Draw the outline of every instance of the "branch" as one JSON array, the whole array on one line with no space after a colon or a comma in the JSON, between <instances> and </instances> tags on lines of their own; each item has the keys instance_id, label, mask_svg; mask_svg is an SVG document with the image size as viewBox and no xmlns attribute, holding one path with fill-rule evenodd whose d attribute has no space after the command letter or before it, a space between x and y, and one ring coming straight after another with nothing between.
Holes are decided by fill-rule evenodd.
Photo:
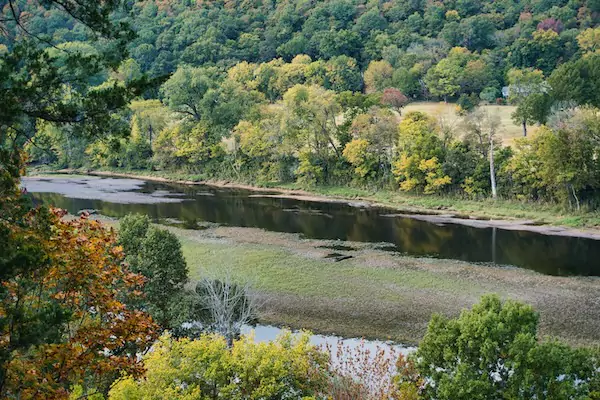
<instances>
[{"instance_id":1,"label":"branch","mask_svg":"<svg viewBox=\"0 0 600 400\"><path fill-rule=\"evenodd\" d=\"M9 0L9 6L15 22L20 29L26 34L58 50L63 51L68 53L68 51L60 48L55 45L51 42L39 36L28 31L21 22L19 17L13 4L14 0Z\"/></svg>"}]
</instances>

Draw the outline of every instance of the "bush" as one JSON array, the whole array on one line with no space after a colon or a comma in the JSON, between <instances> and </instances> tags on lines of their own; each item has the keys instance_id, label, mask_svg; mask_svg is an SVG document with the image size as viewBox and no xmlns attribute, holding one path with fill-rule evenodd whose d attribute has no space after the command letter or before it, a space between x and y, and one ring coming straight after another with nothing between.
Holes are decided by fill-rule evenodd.
<instances>
[{"instance_id":1,"label":"bush","mask_svg":"<svg viewBox=\"0 0 600 400\"><path fill-rule=\"evenodd\" d=\"M253 337L245 337L234 342L230 349L223 337L216 335L205 335L196 340L185 339L175 340L168 335L164 335L145 358L146 375L145 379L137 380L131 377L125 377L115 384L109 394L109 400L123 400L153 398L191 399L208 400L226 399L231 400L268 399L301 399L319 395L325 387L327 379L327 355L309 343L309 334L294 336L289 331L273 342L255 343Z\"/></svg>"}]
</instances>

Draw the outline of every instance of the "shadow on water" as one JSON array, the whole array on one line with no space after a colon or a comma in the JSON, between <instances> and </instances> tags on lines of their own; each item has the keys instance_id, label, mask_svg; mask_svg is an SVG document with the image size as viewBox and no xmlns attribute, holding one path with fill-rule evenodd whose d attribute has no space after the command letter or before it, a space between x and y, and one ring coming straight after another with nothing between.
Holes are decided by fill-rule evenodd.
<instances>
[{"instance_id":1,"label":"shadow on water","mask_svg":"<svg viewBox=\"0 0 600 400\"><path fill-rule=\"evenodd\" d=\"M258 197L256 192L200 186L190 186L145 182L142 187L122 193L144 193L150 195L157 193L178 202L163 202L159 200L143 204L135 203L121 204L114 201L114 192L110 202L99 199L78 199L64 196L59 185L68 185L64 179L53 188L51 179L45 179L45 192L36 192L36 188L25 180L24 185L29 189L34 200L66 209L72 213L85 209L94 209L104 215L119 217L129 213L144 213L156 220L179 220L185 227L194 228L208 222L241 227L255 227L271 231L297 233L307 238L330 239L391 244L384 249L416 256L425 256L522 267L551 275L577 275L600 276L600 241L590 239L547 235L524 231L514 231L495 228L478 228L454 224L439 225L406 217L385 217L391 210L379 208L358 208L342 203L327 203L272 197Z\"/></svg>"}]
</instances>

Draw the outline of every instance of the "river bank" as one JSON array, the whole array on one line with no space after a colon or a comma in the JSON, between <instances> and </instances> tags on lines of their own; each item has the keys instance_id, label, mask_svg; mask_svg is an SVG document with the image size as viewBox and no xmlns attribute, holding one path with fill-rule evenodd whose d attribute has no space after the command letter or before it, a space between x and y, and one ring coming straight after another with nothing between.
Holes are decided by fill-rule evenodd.
<instances>
[{"instance_id":1,"label":"river bank","mask_svg":"<svg viewBox=\"0 0 600 400\"><path fill-rule=\"evenodd\" d=\"M283 185L271 187L259 187L237 182L210 180L202 180L197 176L158 171L129 172L109 170L84 170L64 169L62 170L33 170L31 175L42 174L82 174L107 177L119 177L189 185L204 185L225 188L235 188L265 193L261 196L269 196L321 202L340 202L362 207L383 207L391 209L391 215L402 215L434 223L450 223L483 228L487 227L534 232L542 234L586 238L600 240L600 212L569 212L556 205L540 203L529 203L505 200L470 200L448 197L418 195L386 190L370 191L364 189L337 187L316 187L309 190L291 185Z\"/></svg>"}]
</instances>

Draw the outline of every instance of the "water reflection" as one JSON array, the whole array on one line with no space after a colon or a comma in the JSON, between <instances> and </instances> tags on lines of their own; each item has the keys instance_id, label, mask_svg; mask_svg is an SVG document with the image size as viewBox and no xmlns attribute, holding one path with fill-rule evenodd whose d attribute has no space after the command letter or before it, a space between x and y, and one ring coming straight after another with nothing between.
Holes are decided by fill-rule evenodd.
<instances>
[{"instance_id":1,"label":"water reflection","mask_svg":"<svg viewBox=\"0 0 600 400\"><path fill-rule=\"evenodd\" d=\"M454 224L439 225L406 217L386 216L391 210L379 208L359 208L341 203L324 203L284 198L258 197L256 193L242 190L145 182L141 188L131 190L137 193L145 193L164 198L177 198L180 202L158 202L142 204L131 203L123 204L115 202L114 195L107 201L99 199L77 199L54 193L31 193L35 200L60 207L74 213L82 209L95 209L105 215L119 217L131 212L144 213L155 219L175 219L186 222L188 227L195 226L197 222L206 221L232 226L261 228L272 231L298 233L308 238L325 239L335 239L365 242L385 242L393 244L396 251L417 256L427 256L478 262L487 262L521 267L552 275L600 275L600 241L590 239L555 236L523 231L514 231L495 228L478 228ZM50 179L45 181L45 191L62 192L60 185L66 185L64 178L61 182L56 182L55 190L50 186L54 181Z\"/></svg>"}]
</instances>

